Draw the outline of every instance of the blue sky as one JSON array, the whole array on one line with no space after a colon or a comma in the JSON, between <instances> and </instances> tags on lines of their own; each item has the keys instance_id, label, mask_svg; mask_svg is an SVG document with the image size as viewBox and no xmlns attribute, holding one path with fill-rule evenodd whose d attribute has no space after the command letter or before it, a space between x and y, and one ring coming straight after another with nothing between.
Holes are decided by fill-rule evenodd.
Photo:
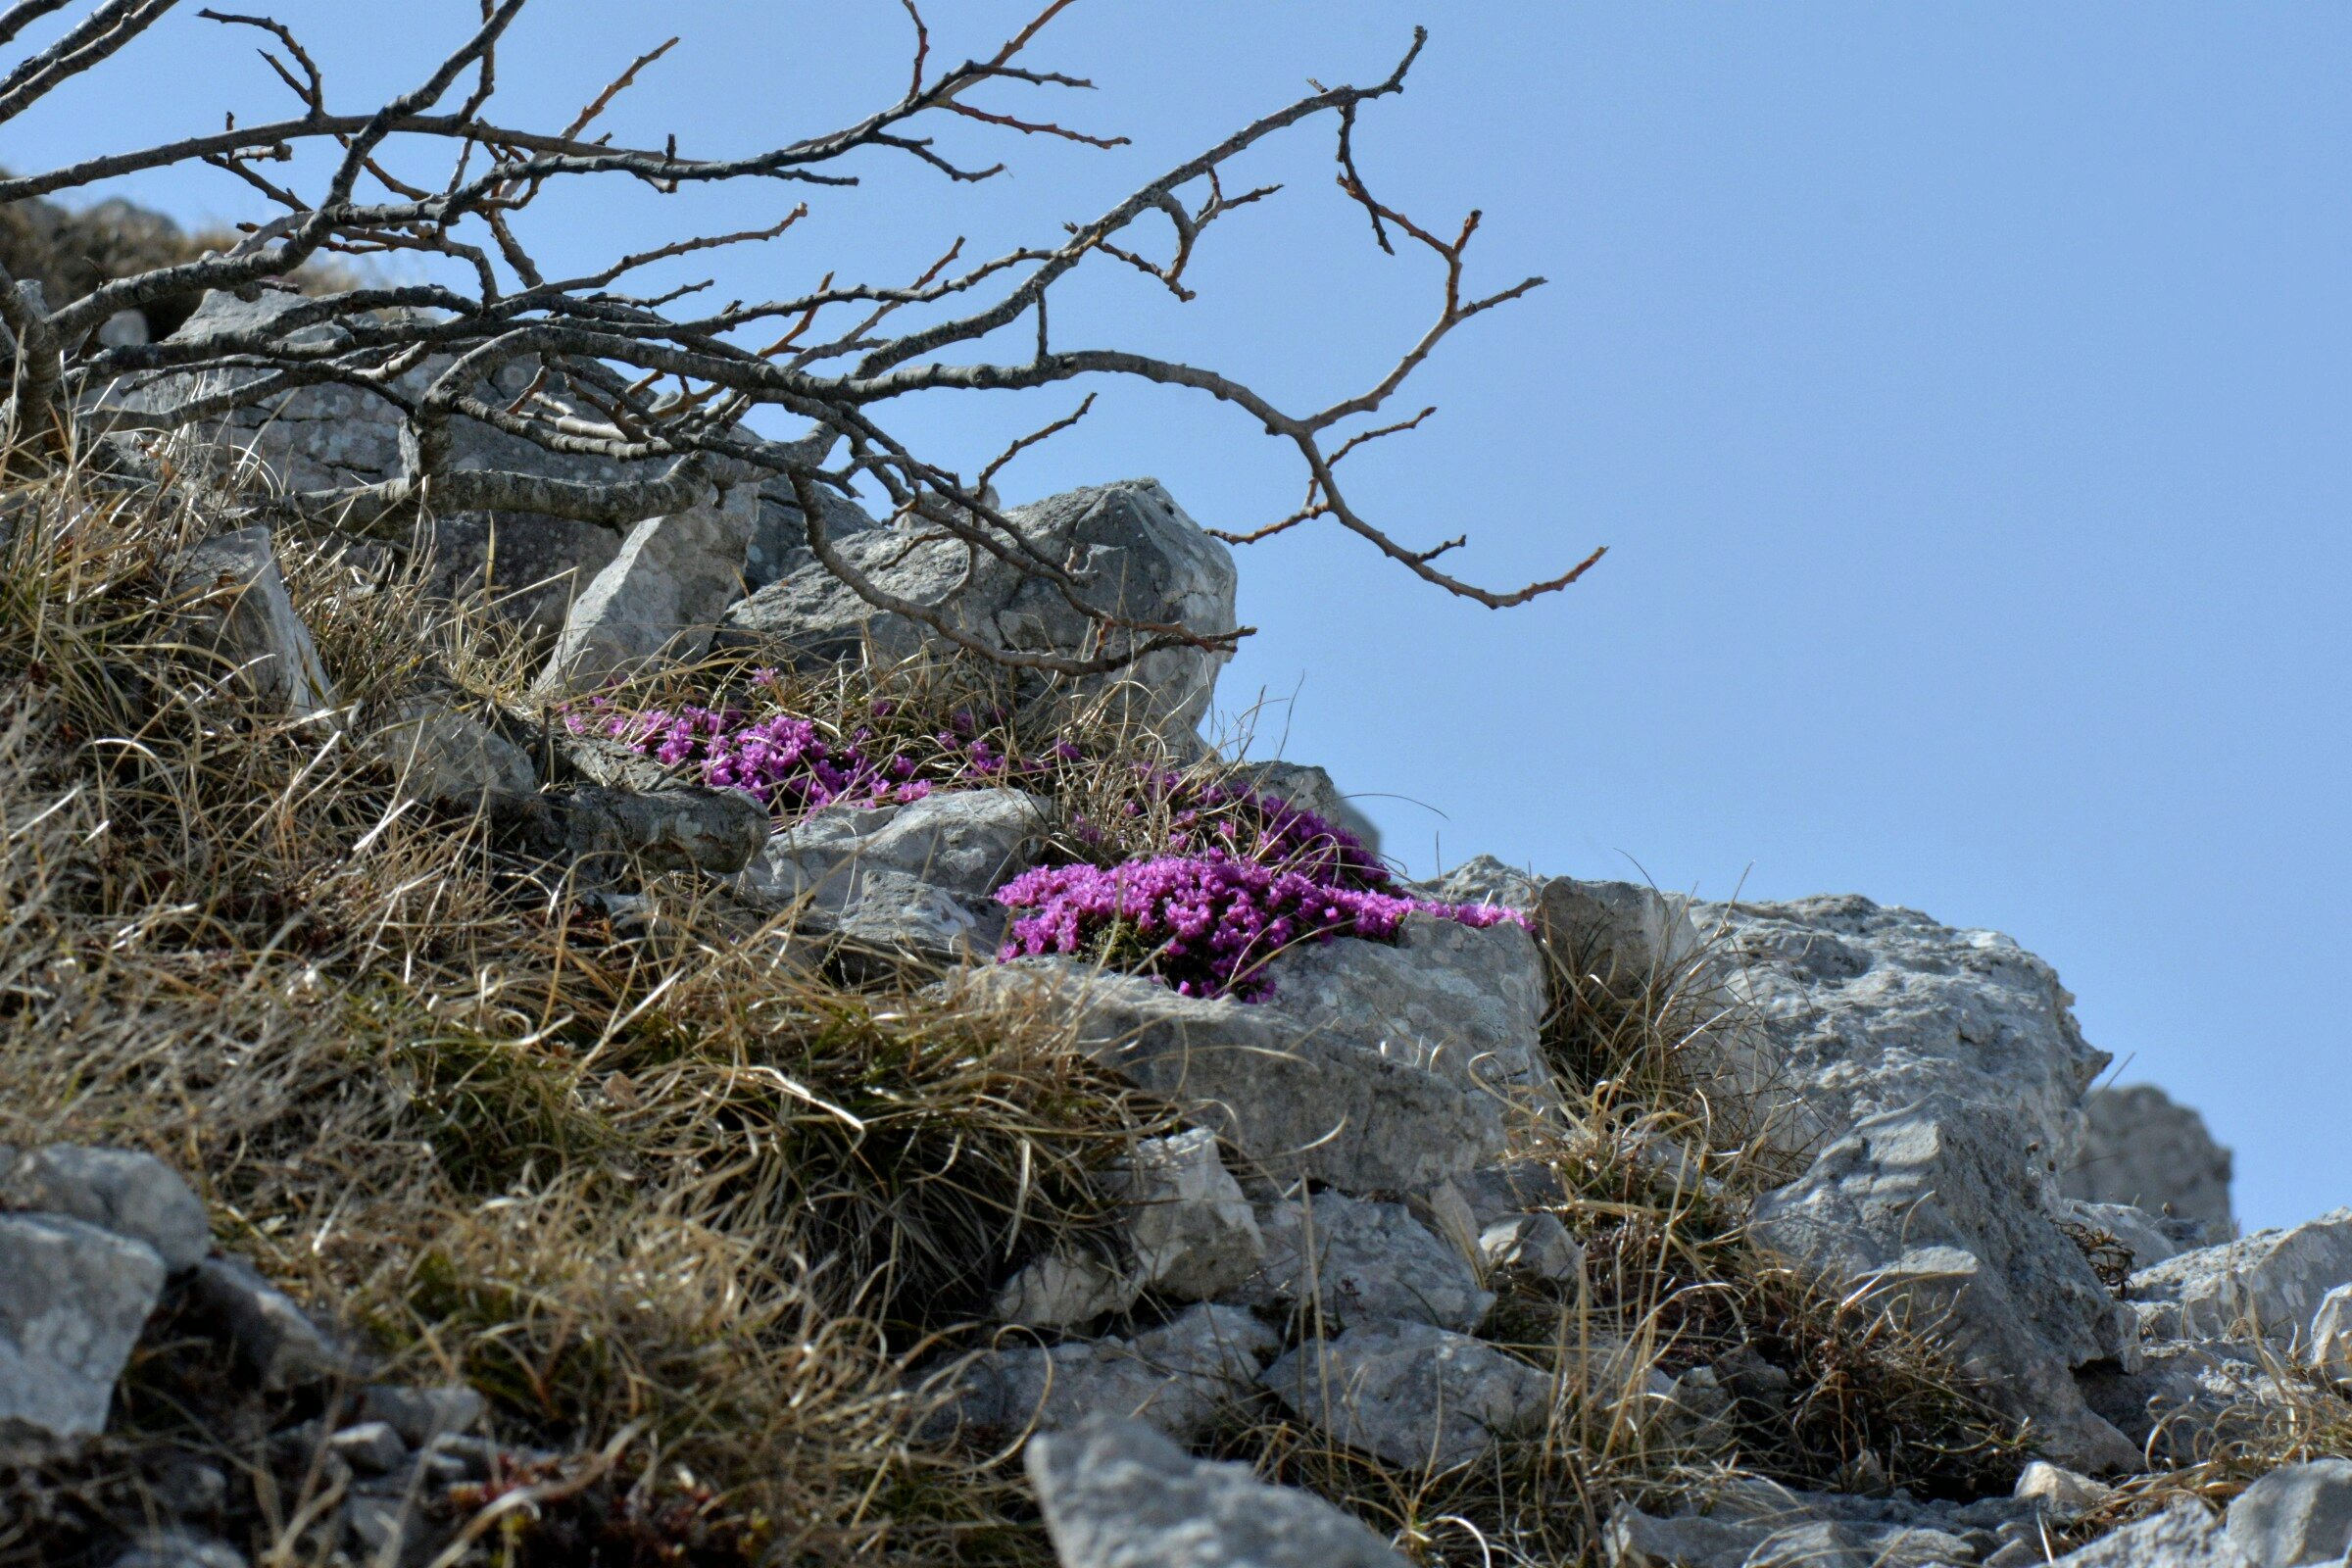
<instances>
[{"instance_id":1,"label":"blue sky","mask_svg":"<svg viewBox=\"0 0 2352 1568\"><path fill-rule=\"evenodd\" d=\"M1540 271L1551 286L1460 331L1398 406L1441 405L1426 430L1353 459L1355 495L1408 542L1470 534L1464 571L1512 585L1609 544L1611 557L1568 594L1506 613L1443 600L1348 538L1303 529L1244 555L1244 619L1262 628L1226 678L1227 700L1273 699L1260 726L1355 792L1416 872L1483 851L1543 870L1764 898L1844 890L2010 933L2059 966L2090 1039L2202 1110L2237 1155L2240 1217L2286 1224L2349 1200L2344 798L2352 388L2352 12L2310 5L1406 5L1388 0L1079 0L1035 55L1101 84L1054 110L1136 142L1106 154L953 129L956 148L1014 161L1009 178L962 187L881 163L767 251L707 263L723 295L789 293L829 270L909 275L959 233L976 254L1054 234L1305 85L1386 74L1418 20L1434 36L1406 96L1367 114L1360 153L1383 197L1436 222L1485 210L1472 276L1492 287ZM1328 136L1308 127L1245 166L1289 189L1211 231L1189 306L1108 271L1056 314L1063 343L1119 341L1220 366L1294 404L1325 401L1377 375L1435 308L1433 267L1380 255L1331 186ZM677 31L686 39L612 118L625 140L677 131L690 151L764 147L853 117L903 85L906 20L892 0L542 0L504 60L509 120L561 121L630 54ZM1114 388L1086 424L1006 474L1008 498L1152 472L1203 523L1244 528L1289 511L1300 480L1273 441L1207 400ZM22 168L278 110L252 44L183 11L81 89L0 130L0 163ZM473 10L469 0L287 0L344 104L407 85ZM617 185L547 207L530 232L558 266L782 215L797 191L654 198ZM910 408L896 428L968 470L1075 392ZM187 219L253 217L242 186L208 171L123 188ZM1018 17L999 0L941 0L939 53L983 53Z\"/></svg>"}]
</instances>

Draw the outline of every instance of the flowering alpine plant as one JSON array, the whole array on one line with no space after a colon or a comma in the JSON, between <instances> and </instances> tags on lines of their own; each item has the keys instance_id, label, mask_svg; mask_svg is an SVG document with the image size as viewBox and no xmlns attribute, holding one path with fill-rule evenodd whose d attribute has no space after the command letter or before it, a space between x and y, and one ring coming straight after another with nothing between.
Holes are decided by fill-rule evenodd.
<instances>
[{"instance_id":1,"label":"flowering alpine plant","mask_svg":"<svg viewBox=\"0 0 2352 1568\"><path fill-rule=\"evenodd\" d=\"M1524 915L1497 906L1446 905L1389 892L1344 886L1298 870L1254 863L1213 848L1204 854L1172 856L1106 868L1086 864L1038 867L1016 878L995 895L1015 916L999 960L1049 954L1093 956L1123 967L1141 967L1183 995L1263 1001L1274 989L1264 967L1285 949L1305 941L1327 942L1342 935L1392 942L1407 915L1421 911L1481 928L1506 920L1525 925Z\"/></svg>"}]
</instances>

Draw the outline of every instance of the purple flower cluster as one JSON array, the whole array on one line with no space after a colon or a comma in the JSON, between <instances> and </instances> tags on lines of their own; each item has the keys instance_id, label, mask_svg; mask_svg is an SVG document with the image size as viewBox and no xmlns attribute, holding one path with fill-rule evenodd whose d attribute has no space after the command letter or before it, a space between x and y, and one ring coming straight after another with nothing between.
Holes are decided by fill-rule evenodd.
<instances>
[{"instance_id":1,"label":"purple flower cluster","mask_svg":"<svg viewBox=\"0 0 2352 1568\"><path fill-rule=\"evenodd\" d=\"M740 711L686 706L675 710L614 711L601 699L565 716L574 733L595 731L671 766L693 768L710 786L742 790L778 813L796 814L840 801L868 806L911 802L930 794L932 781L917 776L917 760L902 750L877 759L864 749L872 734L861 729L846 741L828 737L809 721L780 712L758 720ZM981 741L967 743L974 763L997 760Z\"/></svg>"},{"instance_id":2,"label":"purple flower cluster","mask_svg":"<svg viewBox=\"0 0 2352 1568\"><path fill-rule=\"evenodd\" d=\"M1203 854L1174 856L1104 868L1086 864L1039 867L1016 878L995 896L1017 914L999 959L1050 954L1098 956L1111 961L1137 962L1184 995L1262 1000L1273 990L1264 968L1278 954L1302 941L1327 942L1340 935L1392 942L1408 913L1426 912L1481 928L1505 920L1526 923L1517 912L1489 906L1449 906L1389 892L1347 887L1305 872L1243 860L1214 848Z\"/></svg>"},{"instance_id":3,"label":"purple flower cluster","mask_svg":"<svg viewBox=\"0 0 2352 1568\"><path fill-rule=\"evenodd\" d=\"M1169 847L1175 853L1197 855L1219 852L1256 863L1295 870L1330 885L1379 892L1395 887L1386 865L1357 837L1326 819L1275 796L1229 784L1192 785L1171 772L1152 770L1146 772L1146 791L1171 805Z\"/></svg>"}]
</instances>

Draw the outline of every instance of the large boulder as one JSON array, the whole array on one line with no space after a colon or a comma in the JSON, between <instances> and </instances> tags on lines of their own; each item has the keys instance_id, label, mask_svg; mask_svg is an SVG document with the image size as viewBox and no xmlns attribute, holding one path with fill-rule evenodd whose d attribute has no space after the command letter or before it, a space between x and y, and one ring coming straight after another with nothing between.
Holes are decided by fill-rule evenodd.
<instances>
[{"instance_id":1,"label":"large boulder","mask_svg":"<svg viewBox=\"0 0 2352 1568\"><path fill-rule=\"evenodd\" d=\"M1419 1190L1492 1160L1503 1146L1500 1106L1494 1095L1422 1065L1300 1028L1268 1006L1182 996L1145 977L1102 972L1072 958L1034 958L977 971L967 981L996 1005L1066 1017L1078 1047L1152 1094L1180 1104L1189 1120L1214 1131L1264 1172L1284 1181L1310 1179L1352 1192Z\"/></svg>"},{"instance_id":2,"label":"large boulder","mask_svg":"<svg viewBox=\"0 0 2352 1568\"><path fill-rule=\"evenodd\" d=\"M2215 1142L2199 1112L2174 1102L2155 1085L2096 1089L2085 1101L2086 1119L2080 1146L2061 1168L2061 1188L2068 1196L2094 1202L2132 1204L2152 1213L2204 1224L2209 1241L2226 1241L2236 1234L2230 1200L2232 1152Z\"/></svg>"},{"instance_id":3,"label":"large boulder","mask_svg":"<svg viewBox=\"0 0 2352 1568\"><path fill-rule=\"evenodd\" d=\"M1235 627L1235 571L1229 551L1188 517L1155 480L1137 479L1083 489L1011 510L1005 515L1039 554L1078 578L1085 602L1123 618L1222 633ZM1070 605L1062 589L926 524L867 528L839 540L840 554L886 594L943 615L959 631L1007 652L1071 654L1093 645L1096 624ZM866 653L892 662L946 644L934 628L872 605L813 558L803 560L729 611L720 640L729 646L758 648L774 662L807 665L835 662ZM1207 713L1216 673L1230 653L1179 646L1151 654L1121 671L1082 683L1087 690L1116 689L1129 699L1121 709L1150 722L1188 732Z\"/></svg>"},{"instance_id":4,"label":"large boulder","mask_svg":"<svg viewBox=\"0 0 2352 1568\"><path fill-rule=\"evenodd\" d=\"M1062 1568L1403 1568L1403 1560L1363 1524L1310 1494L1262 1484L1242 1464L1198 1460L1141 1422L1105 1421L1060 1436L1043 1436L1029 1444L1025 1461Z\"/></svg>"},{"instance_id":5,"label":"large boulder","mask_svg":"<svg viewBox=\"0 0 2352 1568\"><path fill-rule=\"evenodd\" d=\"M999 788L935 793L909 804L866 807L840 802L809 813L776 832L731 885L738 899L764 911L797 910L803 928L834 934L863 950L934 959L994 954L1008 916L992 893L1028 867L1050 820L1048 803L1022 791Z\"/></svg>"},{"instance_id":6,"label":"large boulder","mask_svg":"<svg viewBox=\"0 0 2352 1568\"><path fill-rule=\"evenodd\" d=\"M2071 1374L2077 1366L2132 1361L2136 1327L2105 1288L2082 1250L2062 1228L2050 1178L2080 1134L2082 1096L2110 1058L2084 1042L2052 968L1998 933L1949 929L1923 915L1849 897L1698 907L1697 922L1724 932L1720 984L1734 1007L1734 1051L1776 1064L1790 1116L1782 1136L1816 1151L1801 1177L1758 1200L1749 1236L1768 1252L1842 1291L1866 1286L1941 1335L1998 1406L2034 1427L2050 1457L2080 1469L2123 1469L2136 1463L2136 1447L2085 1403Z\"/></svg>"}]
</instances>

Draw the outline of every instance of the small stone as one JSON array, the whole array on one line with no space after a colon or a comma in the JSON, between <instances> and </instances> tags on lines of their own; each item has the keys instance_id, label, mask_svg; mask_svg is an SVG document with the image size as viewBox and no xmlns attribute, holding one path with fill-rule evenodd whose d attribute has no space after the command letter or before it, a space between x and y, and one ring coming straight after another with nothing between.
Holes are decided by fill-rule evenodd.
<instances>
[{"instance_id":1,"label":"small stone","mask_svg":"<svg viewBox=\"0 0 2352 1568\"><path fill-rule=\"evenodd\" d=\"M329 1448L363 1473L380 1475L392 1471L406 1459L410 1447L389 1424L379 1421L368 1421L338 1430L328 1441Z\"/></svg>"},{"instance_id":2,"label":"small stone","mask_svg":"<svg viewBox=\"0 0 2352 1568\"><path fill-rule=\"evenodd\" d=\"M1239 1184L1223 1164L1212 1132L1197 1129L1144 1142L1112 1173L1110 1185L1121 1196L1127 1239L1146 1286L1181 1299L1209 1300L1240 1284L1259 1268L1266 1246L1252 1210Z\"/></svg>"},{"instance_id":3,"label":"small stone","mask_svg":"<svg viewBox=\"0 0 2352 1568\"><path fill-rule=\"evenodd\" d=\"M1001 1322L1039 1327L1070 1327L1134 1304L1143 1286L1125 1272L1091 1256L1057 1252L1039 1257L1015 1273L994 1299L994 1313Z\"/></svg>"},{"instance_id":4,"label":"small stone","mask_svg":"<svg viewBox=\"0 0 2352 1568\"><path fill-rule=\"evenodd\" d=\"M129 1150L54 1145L19 1156L0 1187L0 1203L13 1208L62 1214L150 1245L172 1273L190 1267L211 1250L210 1220L204 1205L177 1173L152 1155Z\"/></svg>"},{"instance_id":5,"label":"small stone","mask_svg":"<svg viewBox=\"0 0 2352 1568\"><path fill-rule=\"evenodd\" d=\"M402 1561L416 1524L405 1498L363 1494L349 1496L342 1505L341 1514L348 1538L367 1562L395 1563Z\"/></svg>"},{"instance_id":6,"label":"small stone","mask_svg":"<svg viewBox=\"0 0 2352 1568\"><path fill-rule=\"evenodd\" d=\"M110 1568L248 1568L248 1557L224 1542L189 1532L167 1530L143 1534L122 1554L114 1558Z\"/></svg>"},{"instance_id":7,"label":"small stone","mask_svg":"<svg viewBox=\"0 0 2352 1568\"><path fill-rule=\"evenodd\" d=\"M218 1256L205 1259L191 1274L190 1300L234 1348L241 1363L259 1378L264 1390L282 1393L348 1374L353 1359L290 1298L261 1277L242 1259Z\"/></svg>"},{"instance_id":8,"label":"small stone","mask_svg":"<svg viewBox=\"0 0 2352 1568\"><path fill-rule=\"evenodd\" d=\"M742 594L742 567L760 503L756 488L740 484L720 498L683 512L639 522L628 531L615 558L591 579L572 602L553 654L535 688L543 696L564 697L595 690L612 680L641 675L666 662L698 660L708 649L722 612Z\"/></svg>"},{"instance_id":9,"label":"small stone","mask_svg":"<svg viewBox=\"0 0 2352 1568\"><path fill-rule=\"evenodd\" d=\"M1449 1469L1483 1455L1498 1438L1539 1428L1549 1403L1552 1381L1546 1374L1477 1340L1416 1322L1375 1322L1352 1327L1333 1340L1305 1344L1275 1362L1260 1379L1294 1416L1340 1442L1403 1467Z\"/></svg>"},{"instance_id":10,"label":"small stone","mask_svg":"<svg viewBox=\"0 0 2352 1568\"><path fill-rule=\"evenodd\" d=\"M423 1449L445 1435L461 1434L473 1427L481 1419L486 1405L482 1396L469 1386L412 1387L371 1383L362 1393L360 1409L363 1420L386 1423L410 1446Z\"/></svg>"},{"instance_id":11,"label":"small stone","mask_svg":"<svg viewBox=\"0 0 2352 1568\"><path fill-rule=\"evenodd\" d=\"M953 1402L942 1409L933 1435L944 1438L960 1429L994 1444L1022 1431L1052 1432L1100 1416L1140 1418L1179 1442L1196 1442L1226 1408L1253 1396L1259 1372L1281 1348L1280 1335L1253 1315L1236 1307L1202 1304L1189 1308L1167 1323L1124 1341L1116 1336L1046 1347L1022 1346L991 1350L959 1369Z\"/></svg>"},{"instance_id":12,"label":"small stone","mask_svg":"<svg viewBox=\"0 0 2352 1568\"><path fill-rule=\"evenodd\" d=\"M1479 1249L1489 1268L1512 1270L1556 1283L1574 1280L1585 1265L1585 1251L1555 1215L1541 1213L1514 1215L1487 1228L1479 1237Z\"/></svg>"},{"instance_id":13,"label":"small stone","mask_svg":"<svg viewBox=\"0 0 2352 1568\"><path fill-rule=\"evenodd\" d=\"M528 795L538 787L536 771L522 750L476 719L430 700L416 700L398 706L368 739L369 748L397 779L402 795L410 799L468 809L497 795Z\"/></svg>"},{"instance_id":14,"label":"small stone","mask_svg":"<svg viewBox=\"0 0 2352 1568\"><path fill-rule=\"evenodd\" d=\"M2045 1517L2060 1525L2070 1525L2113 1498L2115 1490L2092 1479L2045 1461L2035 1460L2025 1466L2013 1490L2013 1496L2034 1502Z\"/></svg>"},{"instance_id":15,"label":"small stone","mask_svg":"<svg viewBox=\"0 0 2352 1568\"><path fill-rule=\"evenodd\" d=\"M1102 1421L1065 1434L1042 1435L1030 1443L1024 1459L1061 1568L1403 1568L1403 1560L1364 1524L1310 1494L1265 1485L1243 1464L1196 1459L1140 1421Z\"/></svg>"},{"instance_id":16,"label":"small stone","mask_svg":"<svg viewBox=\"0 0 2352 1568\"><path fill-rule=\"evenodd\" d=\"M1259 1209L1258 1226L1265 1241L1265 1264L1249 1289L1252 1300L1315 1301L1326 1327L1382 1319L1409 1320L1465 1333L1475 1329L1494 1302L1494 1295L1481 1288L1470 1261L1424 1227L1403 1204L1370 1201L1326 1189L1304 1202L1281 1200Z\"/></svg>"},{"instance_id":17,"label":"small stone","mask_svg":"<svg viewBox=\"0 0 2352 1568\"><path fill-rule=\"evenodd\" d=\"M166 1265L152 1247L75 1219L50 1215L0 1214L0 1420L18 1420L60 1437L89 1436L104 1430L114 1387L166 1283Z\"/></svg>"}]
</instances>

